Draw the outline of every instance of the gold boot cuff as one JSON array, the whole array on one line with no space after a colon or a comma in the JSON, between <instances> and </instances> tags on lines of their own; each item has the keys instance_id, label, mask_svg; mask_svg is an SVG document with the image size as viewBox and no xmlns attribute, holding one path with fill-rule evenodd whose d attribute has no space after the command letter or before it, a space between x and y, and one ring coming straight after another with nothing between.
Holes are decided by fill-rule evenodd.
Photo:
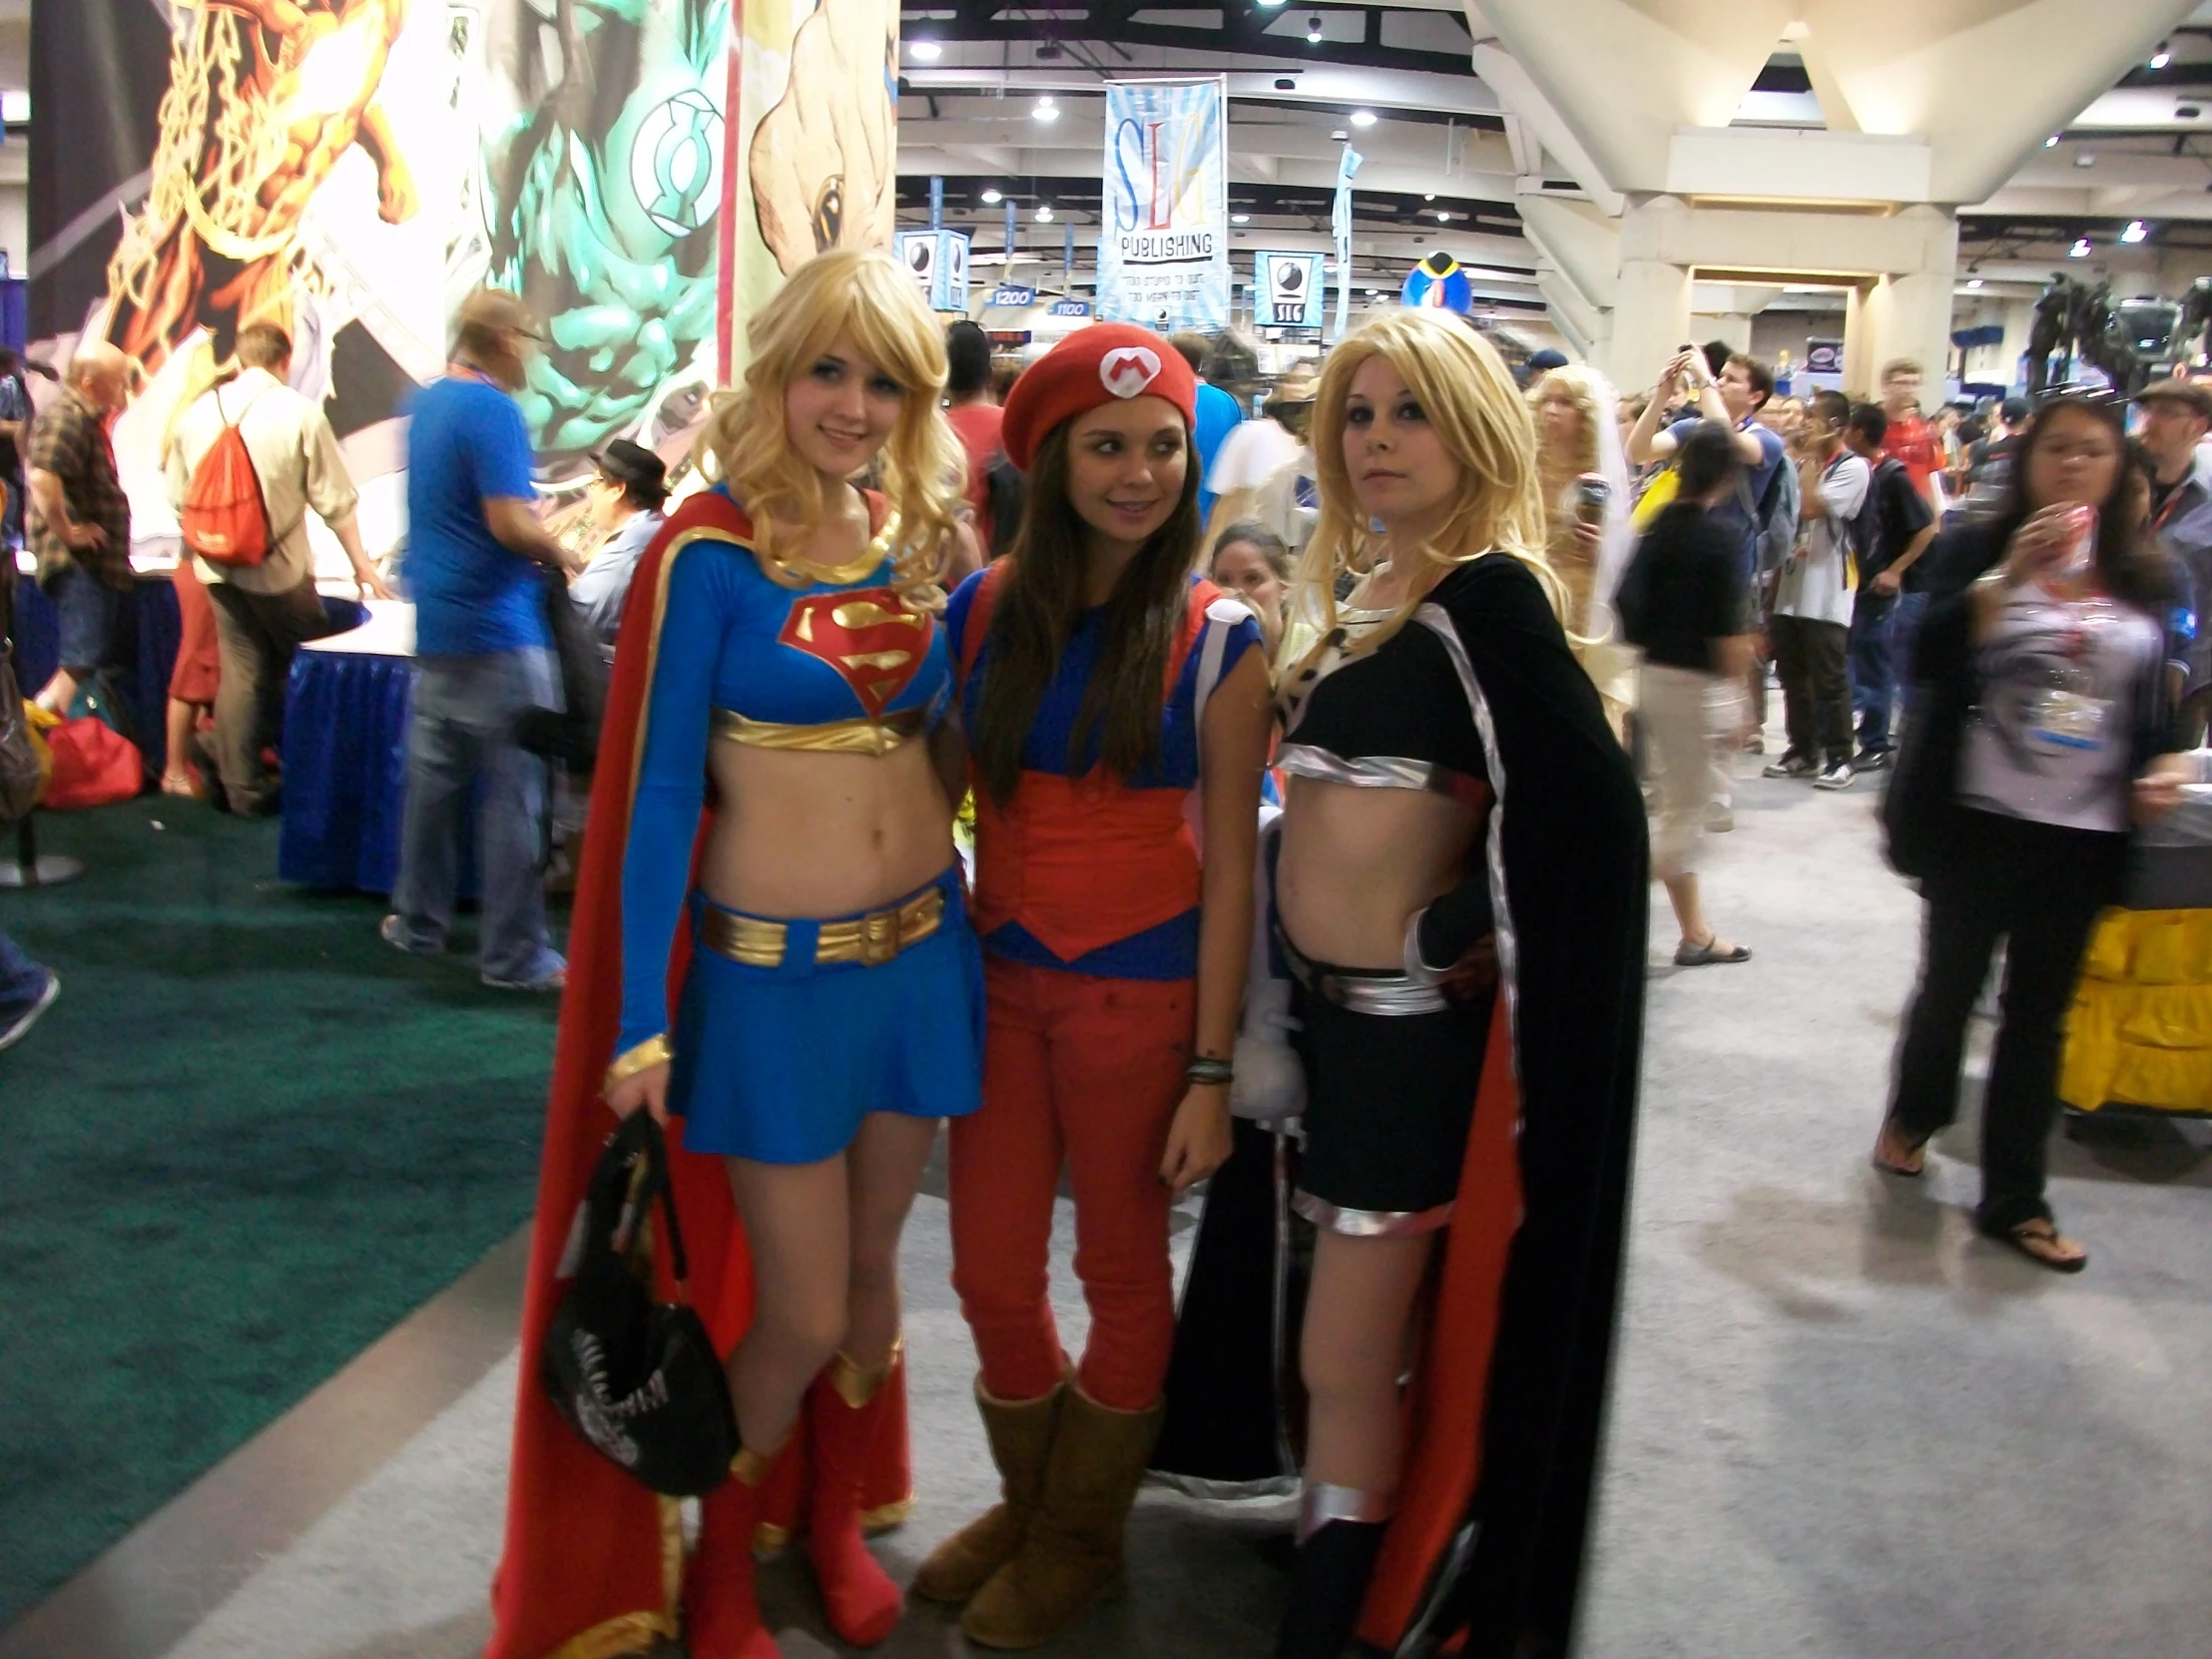
<instances>
[{"instance_id":1,"label":"gold boot cuff","mask_svg":"<svg viewBox=\"0 0 2212 1659\"><path fill-rule=\"evenodd\" d=\"M902 1349L902 1336L894 1339L882 1360L872 1367L862 1368L841 1352L834 1355L823 1375L847 1406L855 1410L862 1408L871 1400L898 1364Z\"/></svg>"},{"instance_id":2,"label":"gold boot cuff","mask_svg":"<svg viewBox=\"0 0 2212 1659\"><path fill-rule=\"evenodd\" d=\"M742 1446L731 1462L730 1471L733 1477L749 1487L759 1488L769 1475L781 1447L766 1453Z\"/></svg>"}]
</instances>

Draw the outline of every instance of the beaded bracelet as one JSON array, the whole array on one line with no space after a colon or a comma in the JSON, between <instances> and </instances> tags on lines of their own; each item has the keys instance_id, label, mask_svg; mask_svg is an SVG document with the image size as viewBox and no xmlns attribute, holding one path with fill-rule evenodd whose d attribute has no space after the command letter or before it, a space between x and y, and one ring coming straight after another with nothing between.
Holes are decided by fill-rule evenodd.
<instances>
[{"instance_id":1,"label":"beaded bracelet","mask_svg":"<svg viewBox=\"0 0 2212 1659\"><path fill-rule=\"evenodd\" d=\"M1186 1069L1186 1079L1194 1084L1207 1085L1227 1085L1234 1081L1234 1067L1230 1061L1216 1058L1200 1057L1191 1061Z\"/></svg>"}]
</instances>

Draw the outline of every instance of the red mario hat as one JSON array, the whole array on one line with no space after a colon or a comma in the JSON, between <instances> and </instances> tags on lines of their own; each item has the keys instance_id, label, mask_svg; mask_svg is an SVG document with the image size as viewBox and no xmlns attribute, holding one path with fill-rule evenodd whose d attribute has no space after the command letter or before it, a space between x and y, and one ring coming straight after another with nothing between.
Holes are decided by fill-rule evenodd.
<instances>
[{"instance_id":1,"label":"red mario hat","mask_svg":"<svg viewBox=\"0 0 2212 1659\"><path fill-rule=\"evenodd\" d=\"M1002 411L1001 443L1012 465L1027 473L1040 441L1062 422L1115 400L1147 395L1162 397L1177 407L1187 424L1195 422L1196 378L1186 359L1164 337L1142 327L1119 323L1096 323L1071 333L1020 374Z\"/></svg>"}]
</instances>

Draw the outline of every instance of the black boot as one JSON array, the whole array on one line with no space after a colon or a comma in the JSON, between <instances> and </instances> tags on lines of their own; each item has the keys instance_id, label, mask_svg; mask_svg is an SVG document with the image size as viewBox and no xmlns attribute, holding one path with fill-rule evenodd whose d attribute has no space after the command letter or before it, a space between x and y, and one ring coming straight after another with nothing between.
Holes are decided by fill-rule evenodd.
<instances>
[{"instance_id":1,"label":"black boot","mask_svg":"<svg viewBox=\"0 0 2212 1659\"><path fill-rule=\"evenodd\" d=\"M1307 1538L1299 1550L1291 1596L1277 1650L1278 1659L1341 1659L1351 1641L1388 1522L1342 1520L1329 1521Z\"/></svg>"}]
</instances>

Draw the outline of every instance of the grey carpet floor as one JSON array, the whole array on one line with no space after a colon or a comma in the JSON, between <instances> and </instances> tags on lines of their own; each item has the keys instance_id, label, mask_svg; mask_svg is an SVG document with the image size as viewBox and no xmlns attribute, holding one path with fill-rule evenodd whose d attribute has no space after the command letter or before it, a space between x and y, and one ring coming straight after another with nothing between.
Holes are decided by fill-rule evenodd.
<instances>
[{"instance_id":1,"label":"grey carpet floor","mask_svg":"<svg viewBox=\"0 0 2212 1659\"><path fill-rule=\"evenodd\" d=\"M1970 1235L1979 1041L1961 1127L1938 1139L1926 1183L1885 1185L1865 1165L1918 945L1918 903L1879 863L1868 788L1837 797L1753 778L1738 793L1736 832L1710 842L1709 906L1722 929L1755 948L1750 965L1674 971L1665 906L1654 919L1649 1040L1626 1308L1580 1653L1591 1659L2204 1659L2212 1647L2212 1137L2201 1124L2108 1129L2054 1151L2056 1209L2095 1254L2083 1278L2053 1278ZM497 1543L514 1373L510 1359L212 1613L171 1659L469 1659L485 1636L484 1589ZM1132 1590L1047 1651L1047 1659L1243 1659L1267 1654L1281 1587L1261 1548L1284 1521L1280 1502L1225 1512L1158 1491L1144 1496L1132 1530ZM918 1512L881 1550L898 1574L988 1498L990 1481L968 1397L969 1350L949 1294L942 1202L924 1197L906 1236ZM830 1654L804 1570L789 1561L765 1569L765 1597L790 1659ZM877 1652L895 1659L961 1654L955 1629L925 1608Z\"/></svg>"}]
</instances>

